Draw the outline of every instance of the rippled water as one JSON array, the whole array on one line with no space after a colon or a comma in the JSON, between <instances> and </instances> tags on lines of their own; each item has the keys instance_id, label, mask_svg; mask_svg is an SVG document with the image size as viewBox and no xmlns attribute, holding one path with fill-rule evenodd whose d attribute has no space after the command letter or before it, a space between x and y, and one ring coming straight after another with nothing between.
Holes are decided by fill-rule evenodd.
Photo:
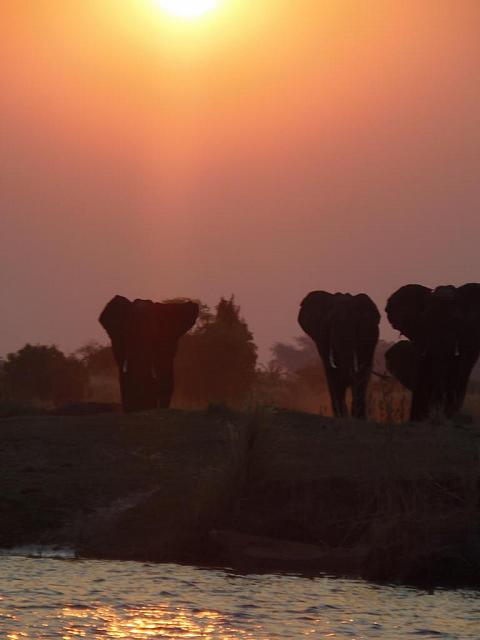
<instances>
[{"instance_id":1,"label":"rippled water","mask_svg":"<svg viewBox=\"0 0 480 640\"><path fill-rule=\"evenodd\" d=\"M480 594L472 591L441 591L431 594L406 588L381 587L358 581L323 578L311 579L293 576L240 576L221 571L207 570L175 565L156 565L126 562L112 562L2 557L0 561L0 638L10 640L30 638L73 640L77 638L97 639L116 638L144 639L157 638L203 638L224 640L250 638L257 640L311 637L345 639L457 638L478 640L480 636Z\"/></svg>"}]
</instances>

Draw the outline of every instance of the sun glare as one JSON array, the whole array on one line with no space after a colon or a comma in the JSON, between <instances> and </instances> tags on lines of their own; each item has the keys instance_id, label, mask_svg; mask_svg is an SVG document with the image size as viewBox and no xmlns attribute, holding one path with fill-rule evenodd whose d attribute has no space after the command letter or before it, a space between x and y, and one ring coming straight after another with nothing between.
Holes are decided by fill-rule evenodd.
<instances>
[{"instance_id":1,"label":"sun glare","mask_svg":"<svg viewBox=\"0 0 480 640\"><path fill-rule=\"evenodd\" d=\"M216 8L219 4L219 0L158 0L158 3L161 8L168 13L173 16L186 19L193 19L199 17L208 12Z\"/></svg>"}]
</instances>

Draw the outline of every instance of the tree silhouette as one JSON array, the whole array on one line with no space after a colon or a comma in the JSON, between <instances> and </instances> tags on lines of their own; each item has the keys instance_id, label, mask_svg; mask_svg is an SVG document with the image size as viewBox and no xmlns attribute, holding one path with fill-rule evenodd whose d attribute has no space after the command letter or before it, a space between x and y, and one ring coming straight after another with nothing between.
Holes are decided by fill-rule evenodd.
<instances>
[{"instance_id":1,"label":"tree silhouette","mask_svg":"<svg viewBox=\"0 0 480 640\"><path fill-rule=\"evenodd\" d=\"M286 372L290 373L294 373L306 367L316 366L319 360L316 345L310 337L306 336L299 336L294 339L294 344L276 342L271 349L273 357L273 364L279 367Z\"/></svg>"},{"instance_id":2,"label":"tree silhouette","mask_svg":"<svg viewBox=\"0 0 480 640\"><path fill-rule=\"evenodd\" d=\"M5 394L10 400L57 406L66 402L82 400L86 396L88 378L86 369L80 361L73 356L66 357L56 346L34 345L27 344L17 352L8 354L3 368L4 374Z\"/></svg>"},{"instance_id":3,"label":"tree silhouette","mask_svg":"<svg viewBox=\"0 0 480 640\"><path fill-rule=\"evenodd\" d=\"M230 299L221 298L212 315L205 309L194 331L182 338L176 362L176 403L193 407L204 406L209 403L224 403L234 407L240 407L249 399L255 379L255 370L257 358L257 349L247 324L240 314L240 309L232 295Z\"/></svg>"},{"instance_id":4,"label":"tree silhouette","mask_svg":"<svg viewBox=\"0 0 480 640\"><path fill-rule=\"evenodd\" d=\"M95 341L91 341L81 347L75 352L75 356L82 362L90 376L101 375L112 375L116 376L117 372L117 367L114 359L112 350L110 345L102 345Z\"/></svg>"}]
</instances>

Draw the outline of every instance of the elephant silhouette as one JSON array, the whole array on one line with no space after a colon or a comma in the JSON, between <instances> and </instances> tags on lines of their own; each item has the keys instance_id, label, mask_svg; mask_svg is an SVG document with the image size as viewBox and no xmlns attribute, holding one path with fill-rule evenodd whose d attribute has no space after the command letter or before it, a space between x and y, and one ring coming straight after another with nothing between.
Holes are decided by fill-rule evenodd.
<instances>
[{"instance_id":1,"label":"elephant silhouette","mask_svg":"<svg viewBox=\"0 0 480 640\"><path fill-rule=\"evenodd\" d=\"M387 368L402 384L412 392L410 419L414 421L424 420L434 411L438 411L450 418L458 412L463 404L471 372L480 354L480 283L469 283L457 288L450 285L433 289L417 284L409 284L402 287L389 297L386 307L386 312L391 325L407 338L393 345L386 353Z\"/></svg>"},{"instance_id":2,"label":"elephant silhouette","mask_svg":"<svg viewBox=\"0 0 480 640\"><path fill-rule=\"evenodd\" d=\"M129 412L169 407L174 388L174 377L173 366L179 340L195 324L199 311L199 305L191 301L174 303L155 303L150 300L137 299L132 302L125 297L117 295L106 306L99 317L99 321L111 339L113 354L118 368L122 405L125 412Z\"/></svg>"},{"instance_id":3,"label":"elephant silhouette","mask_svg":"<svg viewBox=\"0 0 480 640\"><path fill-rule=\"evenodd\" d=\"M315 291L310 293L302 300L298 321L304 332L313 339L324 365L334 415L338 417L347 416L346 393L349 386L352 390L352 416L361 419L366 418L366 392L371 373L375 349L379 336L379 328L380 314L375 304L367 294L352 295L348 293L330 293L323 291Z\"/></svg>"}]
</instances>

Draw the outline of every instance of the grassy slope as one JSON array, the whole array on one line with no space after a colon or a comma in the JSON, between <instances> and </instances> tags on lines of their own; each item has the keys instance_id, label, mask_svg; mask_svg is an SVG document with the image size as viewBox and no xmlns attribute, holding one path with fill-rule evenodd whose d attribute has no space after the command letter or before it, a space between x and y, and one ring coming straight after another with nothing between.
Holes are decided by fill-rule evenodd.
<instances>
[{"instance_id":1,"label":"grassy slope","mask_svg":"<svg viewBox=\"0 0 480 640\"><path fill-rule=\"evenodd\" d=\"M79 418L55 417L17 418L0 421L0 547L35 542L74 542L86 553L124 557L162 557L159 547L179 548L189 536L203 528L202 520L215 518L215 513L228 509L229 491L235 482L241 453L245 448L247 426L245 418L227 414L171 411L132 416L106 415Z\"/></svg>"},{"instance_id":2,"label":"grassy slope","mask_svg":"<svg viewBox=\"0 0 480 640\"><path fill-rule=\"evenodd\" d=\"M315 544L330 549L367 549L362 573L384 578L402 577L407 566L411 568L446 550L460 549L478 525L478 459L476 434L473 429L444 425L379 425L342 421L289 412L265 412L251 416L219 411L194 412L165 411L152 414L91 416L87 417L25 417L0 420L0 547L35 542L74 543L86 555L161 560L183 559L206 560L212 550L208 541L209 529L231 528L244 533ZM248 451L254 429L257 434L252 449Z\"/></svg>"},{"instance_id":3,"label":"grassy slope","mask_svg":"<svg viewBox=\"0 0 480 640\"><path fill-rule=\"evenodd\" d=\"M273 417L260 432L250 459L248 483L236 515L236 528L245 532L302 541L337 548L365 547L367 553L363 573L386 578L414 570L429 558L460 547L474 532L477 525L478 501L478 458L477 435L473 429L448 425L377 425L283 412Z\"/></svg>"}]
</instances>

